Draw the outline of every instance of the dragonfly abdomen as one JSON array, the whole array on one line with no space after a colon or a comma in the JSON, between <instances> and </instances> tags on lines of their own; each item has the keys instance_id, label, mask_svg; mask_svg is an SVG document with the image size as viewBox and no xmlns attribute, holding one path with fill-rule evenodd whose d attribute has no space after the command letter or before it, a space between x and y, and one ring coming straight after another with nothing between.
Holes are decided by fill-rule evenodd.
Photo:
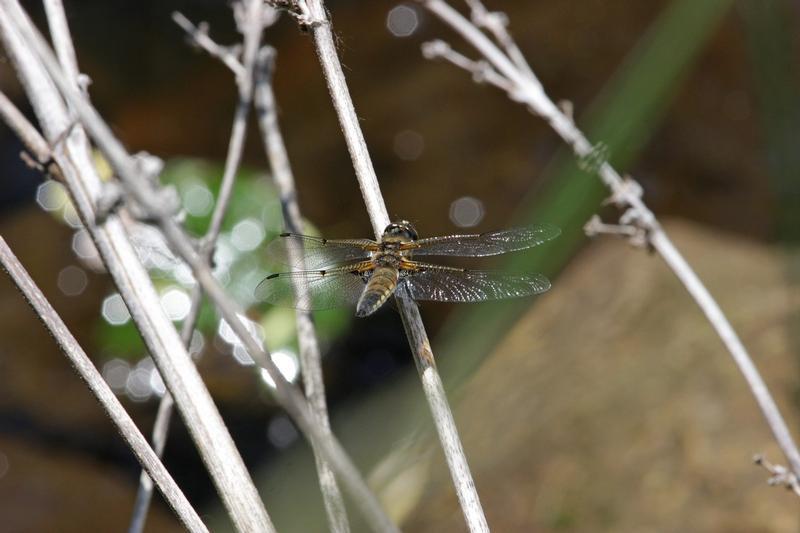
<instances>
[{"instance_id":1,"label":"dragonfly abdomen","mask_svg":"<svg viewBox=\"0 0 800 533\"><path fill-rule=\"evenodd\" d=\"M389 267L379 267L374 270L368 282L357 303L356 316L363 317L374 313L393 293L397 285L399 277L399 272L397 268Z\"/></svg>"}]
</instances>

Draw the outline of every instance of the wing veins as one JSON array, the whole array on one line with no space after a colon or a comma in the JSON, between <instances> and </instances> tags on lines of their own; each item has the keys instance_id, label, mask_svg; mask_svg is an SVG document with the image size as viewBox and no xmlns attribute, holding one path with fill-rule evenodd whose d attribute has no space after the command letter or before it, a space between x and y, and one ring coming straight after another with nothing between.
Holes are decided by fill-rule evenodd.
<instances>
[{"instance_id":1,"label":"wing veins","mask_svg":"<svg viewBox=\"0 0 800 533\"><path fill-rule=\"evenodd\" d=\"M328 239L293 233L283 233L267 245L267 256L276 262L303 270L311 270L324 269L353 261L358 261L368 259L372 252L380 249L377 242L367 239Z\"/></svg>"},{"instance_id":2,"label":"wing veins","mask_svg":"<svg viewBox=\"0 0 800 533\"><path fill-rule=\"evenodd\" d=\"M319 310L352 305L357 301L365 285L365 279L356 268L359 264L356 263L327 270L313 270L297 271L273 274L264 279L256 288L256 299L281 307L295 308L308 311Z\"/></svg>"},{"instance_id":3,"label":"wing veins","mask_svg":"<svg viewBox=\"0 0 800 533\"><path fill-rule=\"evenodd\" d=\"M525 227L475 234L453 235L421 239L402 245L401 249L406 250L416 255L430 255L476 257L489 256L535 247L556 237L560 234L560 228L547 224L540 224Z\"/></svg>"},{"instance_id":4,"label":"wing veins","mask_svg":"<svg viewBox=\"0 0 800 533\"><path fill-rule=\"evenodd\" d=\"M423 301L462 302L475 302L527 296L544 292L550 288L550 282L543 275L536 273L515 274L496 271L461 269L412 261L406 261L403 266L404 275L402 281L414 299Z\"/></svg>"}]
</instances>

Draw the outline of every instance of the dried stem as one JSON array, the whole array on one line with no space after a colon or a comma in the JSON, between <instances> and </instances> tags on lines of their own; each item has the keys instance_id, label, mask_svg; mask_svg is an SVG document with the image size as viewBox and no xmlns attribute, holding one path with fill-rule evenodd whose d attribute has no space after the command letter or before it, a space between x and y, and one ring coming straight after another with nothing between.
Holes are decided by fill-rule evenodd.
<instances>
[{"instance_id":1,"label":"dried stem","mask_svg":"<svg viewBox=\"0 0 800 533\"><path fill-rule=\"evenodd\" d=\"M280 192L282 207L287 229L294 232L301 231L301 218L294 189L294 181L286 152L277 122L277 114L270 79L271 70L274 59L274 51L269 47L264 47L259 53L255 83L255 102L266 150L273 172L273 177ZM312 318L308 312L297 311L297 325L300 350L300 362L307 398L323 430L330 432L322 375L320 351ZM247 71L247 79L253 79L252 63L247 62L247 68L240 63L235 51L236 47L221 46L211 38L205 25L196 26L180 13L174 13L173 20L186 31L193 43L221 61L238 77ZM333 473L312 443L329 524L332 531L346 533L349 529L345 505ZM240 95L240 108L243 100Z\"/></svg>"},{"instance_id":2,"label":"dried stem","mask_svg":"<svg viewBox=\"0 0 800 533\"><path fill-rule=\"evenodd\" d=\"M4 239L0 236L0 262L11 278L38 316L111 419L144 469L153 479L166 500L174 510L184 527L193 532L207 532L207 529L178 486L145 439L92 362L8 246Z\"/></svg>"},{"instance_id":3,"label":"dried stem","mask_svg":"<svg viewBox=\"0 0 800 533\"><path fill-rule=\"evenodd\" d=\"M244 76L245 69L239 59L236 49L233 47L225 47L220 45L210 38L206 23L200 23L197 27L180 12L173 12L173 21L177 24L187 33L191 43L203 49L212 56L215 57L225 64L237 77Z\"/></svg>"},{"instance_id":4,"label":"dried stem","mask_svg":"<svg viewBox=\"0 0 800 533\"><path fill-rule=\"evenodd\" d=\"M35 162L42 165L48 162L51 156L50 146L36 129L16 107L5 94L0 92L0 117L5 124L12 130L26 148L35 157Z\"/></svg>"},{"instance_id":5,"label":"dried stem","mask_svg":"<svg viewBox=\"0 0 800 533\"><path fill-rule=\"evenodd\" d=\"M247 119L252 101L253 86L252 82L256 58L264 26L262 12L266 7L258 0L248 0L235 4L235 9L243 10L243 16L238 18L239 31L243 35L244 43L241 63L230 53L223 55L221 47L217 46L209 51L231 67L235 64L238 97L221 184L209 226L202 242L202 250L205 262L209 264L229 205L233 187L244 149L247 127ZM153 492L152 482L144 471L141 476L128 533L139 533L143 531ZM152 437L156 453L161 457L165 446L174 404L172 396L168 393L161 398L153 428ZM182 325L181 339L188 351L200 311L203 297L201 286L194 285L191 296L191 307ZM205 32L195 27L181 13L175 13L172 18L202 47L207 49L214 43Z\"/></svg>"},{"instance_id":6,"label":"dried stem","mask_svg":"<svg viewBox=\"0 0 800 533\"><path fill-rule=\"evenodd\" d=\"M14 0L2 0L4 6L14 6L13 24L4 25L12 31L21 30L22 47L28 54L28 61L37 67L44 67L49 75L46 82L57 86L97 145L104 154L120 180L129 201L135 202L160 228L174 252L186 262L194 276L254 361L266 371L275 383L275 396L309 440L315 442L375 531L397 531L382 509L373 493L369 490L350 459L336 440L324 434L315 423L308 405L301 392L285 379L260 343L254 339L240 318L244 313L228 296L214 277L210 269L193 247L192 242L172 217L172 212L165 206L159 190L154 183L155 177L142 167L139 160L130 156L88 100L68 82L48 46L19 8ZM186 364L183 372L198 375L173 327L169 324L170 332L159 332L163 336L174 337L173 350L185 355ZM265 522L241 529L249 531L270 530ZM118 223L117 217L111 212L101 227L106 228L114 221ZM220 447L219 436L208 437L206 443ZM92 204L88 204L86 212L93 222L95 217ZM177 405L181 408L181 398L170 388ZM145 276L140 282L153 290ZM237 519L239 509L228 509ZM134 320L139 320L138 312L131 309ZM224 491L220 490L227 504L229 498ZM234 447L229 453L238 457ZM261 516L266 516L261 505ZM213 472L215 481L219 472ZM223 486L233 491L235 487ZM159 316L166 318L159 309ZM95 224L89 224L90 232Z\"/></svg>"},{"instance_id":7,"label":"dried stem","mask_svg":"<svg viewBox=\"0 0 800 533\"><path fill-rule=\"evenodd\" d=\"M704 313L738 366L795 476L800 476L800 453L776 404L746 349L717 303L691 267L669 239L654 215L641 199L641 187L632 180L624 178L602 157L593 169L612 193L610 201L626 210L621 223L636 230L629 233L633 239L644 233L646 241L662 258L679 279ZM571 116L561 110L547 95L525 60L508 47L508 42L513 42L503 26L491 32L506 49L505 53L475 25L442 0L417 0L451 27L479 52L511 85L506 91L511 99L525 105L531 112L542 117L571 148L581 161L595 158L597 151L575 124ZM487 12L479 0L468 0L474 21ZM440 46L440 57L464 68L463 56L455 56ZM593 224L589 229L603 229Z\"/></svg>"},{"instance_id":8,"label":"dried stem","mask_svg":"<svg viewBox=\"0 0 800 533\"><path fill-rule=\"evenodd\" d=\"M336 51L335 41L322 0L298 0L297 4L300 11L301 23L310 27L315 47L324 75L351 157L358 182L375 235L380 236L390 221L366 144Z\"/></svg>"},{"instance_id":9,"label":"dried stem","mask_svg":"<svg viewBox=\"0 0 800 533\"><path fill-rule=\"evenodd\" d=\"M437 369L429 341L416 304L403 287L396 299L405 331L411 347L417 369L421 379L424 392L428 401L442 447L466 522L471 532L489 532L488 526L459 436L442 381Z\"/></svg>"},{"instance_id":10,"label":"dried stem","mask_svg":"<svg viewBox=\"0 0 800 533\"><path fill-rule=\"evenodd\" d=\"M15 67L53 152L52 157L59 167L74 203L97 247L170 391L173 395L204 461L234 523L240 531L270 530L271 524L251 480L210 396L171 323L164 314L147 273L140 263L118 216L112 213L99 223L95 207L101 195L102 186L93 163L82 128L74 123L49 73L58 72L58 89L73 96L70 100L71 110L77 112L76 101L86 102L75 77L63 74L57 61L48 49L46 61L41 60L41 53L47 46L17 2L13 0L3 0L0 12L0 31L7 55ZM55 45L57 49L67 49L64 43ZM53 36L68 40L68 34Z\"/></svg>"},{"instance_id":11,"label":"dried stem","mask_svg":"<svg viewBox=\"0 0 800 533\"><path fill-rule=\"evenodd\" d=\"M275 51L265 46L260 53L255 83L255 99L256 111L266 154L272 171L272 178L278 190L286 231L302 233L302 221L293 174L278 122L277 107L271 81L275 60ZM305 392L317 421L323 431L330 433L330 426L326 401L320 349L313 318L309 312L296 309L296 321L300 360ZM350 530L344 502L332 471L315 446L313 446L317 470L330 529L334 533L346 533ZM289 250L298 256L292 259L292 264L302 264L301 250ZM300 298L304 299L302 294L307 288L299 282L295 288Z\"/></svg>"},{"instance_id":12,"label":"dried stem","mask_svg":"<svg viewBox=\"0 0 800 533\"><path fill-rule=\"evenodd\" d=\"M318 57L351 157L357 178L376 237L380 238L383 231L390 221L370 157L336 51L333 34L322 0L297 0L294 14L303 25L310 28ZM488 527L451 412L434 360L426 332L416 303L406 294L402 292L396 295L405 330L434 420L466 522L471 532L488 532Z\"/></svg>"},{"instance_id":13,"label":"dried stem","mask_svg":"<svg viewBox=\"0 0 800 533\"><path fill-rule=\"evenodd\" d=\"M797 476L791 471L781 465L777 465L772 463L760 454L756 454L753 459L755 464L762 467L771 474L768 480L768 484L772 486L782 486L791 491L800 497L800 483Z\"/></svg>"}]
</instances>

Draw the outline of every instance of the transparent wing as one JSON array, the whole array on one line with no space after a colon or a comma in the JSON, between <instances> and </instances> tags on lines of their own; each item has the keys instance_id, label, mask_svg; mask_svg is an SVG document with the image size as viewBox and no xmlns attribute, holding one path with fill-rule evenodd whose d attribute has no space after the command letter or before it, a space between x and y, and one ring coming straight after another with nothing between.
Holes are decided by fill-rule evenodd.
<instances>
[{"instance_id":1,"label":"transparent wing","mask_svg":"<svg viewBox=\"0 0 800 533\"><path fill-rule=\"evenodd\" d=\"M300 271L285 273L273 274L262 280L256 288L255 293L257 299L281 307L294 308L307 311L327 309L348 306L355 304L364 288L365 282L361 275L342 269L329 271Z\"/></svg>"},{"instance_id":2,"label":"transparent wing","mask_svg":"<svg viewBox=\"0 0 800 533\"><path fill-rule=\"evenodd\" d=\"M266 248L268 257L273 260L285 265L301 269L323 269L343 263L368 259L371 251L379 248L376 242L366 239L331 240L322 238L298 234L284 233L269 243Z\"/></svg>"},{"instance_id":3,"label":"transparent wing","mask_svg":"<svg viewBox=\"0 0 800 533\"><path fill-rule=\"evenodd\" d=\"M547 224L540 224L525 227L479 234L465 235L454 235L421 239L402 247L417 255L462 256L473 257L490 256L524 249L536 246L557 237L560 233L560 228Z\"/></svg>"},{"instance_id":4,"label":"transparent wing","mask_svg":"<svg viewBox=\"0 0 800 533\"><path fill-rule=\"evenodd\" d=\"M450 302L476 302L526 296L546 292L550 287L549 279L540 274L513 274L495 271L464 270L432 265L420 265L420 270L408 272L401 281L409 291L412 298L416 300Z\"/></svg>"}]
</instances>

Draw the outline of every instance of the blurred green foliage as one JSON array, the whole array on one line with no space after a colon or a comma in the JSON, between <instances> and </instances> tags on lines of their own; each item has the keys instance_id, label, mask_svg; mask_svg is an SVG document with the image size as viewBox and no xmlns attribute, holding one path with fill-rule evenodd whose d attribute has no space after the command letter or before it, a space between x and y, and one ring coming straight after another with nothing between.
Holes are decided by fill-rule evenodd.
<instances>
[{"instance_id":1,"label":"blurred green foliage","mask_svg":"<svg viewBox=\"0 0 800 533\"><path fill-rule=\"evenodd\" d=\"M243 308L252 310L248 316L265 330L267 346L272 349L289 348L296 353L297 345L294 310L261 305L254 298L254 287L269 273L286 270L287 266L271 263L263 252L264 245L284 229L279 199L275 189L264 173L250 168L242 168L239 172L219 238L214 263L215 273L228 292ZM221 165L200 159L174 159L166 163L161 179L163 184L175 187L185 211L184 226L191 235L199 238L207 232L223 170ZM112 325L99 316L95 329L96 339L102 353L109 357L140 358L146 351L131 320L122 325ZM145 258L149 255L158 255L151 250L141 250L157 291L161 294L176 287L189 294L193 283L179 261L155 261L155 266ZM351 313L343 310L333 310L315 314L321 343L329 342L348 325ZM197 327L208 338L213 337L218 326L218 317L208 302L204 302ZM236 232L250 229L249 234L237 238ZM314 228L306 225L306 232L317 233ZM241 226L244 220L249 226Z\"/></svg>"}]
</instances>

